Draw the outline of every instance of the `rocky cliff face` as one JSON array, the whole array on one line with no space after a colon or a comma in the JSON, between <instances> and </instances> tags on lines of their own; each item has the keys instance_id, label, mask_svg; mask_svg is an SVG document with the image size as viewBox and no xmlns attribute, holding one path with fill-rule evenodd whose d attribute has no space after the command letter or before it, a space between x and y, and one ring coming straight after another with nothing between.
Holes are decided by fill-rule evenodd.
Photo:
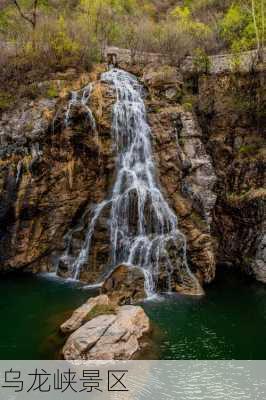
<instances>
[{"instance_id":1,"label":"rocky cliff face","mask_svg":"<svg viewBox=\"0 0 266 400\"><path fill-rule=\"evenodd\" d=\"M266 196L265 183L265 162L266 158L265 145L265 124L266 120L265 103L265 73L261 72L231 75L227 74L212 76L203 76L199 79L198 94L198 115L203 131L203 139L206 144L206 148L213 161L217 178L215 189L218 199L213 212L213 221L212 230L219 243L217 255L218 262L241 267L247 272L254 274L258 280L265 282L266 255L265 244L265 202Z\"/></svg>"},{"instance_id":2,"label":"rocky cliff face","mask_svg":"<svg viewBox=\"0 0 266 400\"><path fill-rule=\"evenodd\" d=\"M71 82L69 88L79 88L92 79L96 82L92 103L96 109L95 115L98 119L98 132L93 132L90 122L87 118L86 111L80 106L72 106L69 124L65 127L65 119L68 103L68 95L65 95L65 85L62 91L58 87L58 97L53 100L24 101L20 107L3 114L0 127L1 147L1 175L0 185L1 199L0 203L1 211L1 270L9 270L15 268L28 268L35 271L51 269L57 256L65 249L64 236L80 217L88 203L92 205L105 197L110 186L114 168L114 159L110 133L110 125L111 111L102 116L100 101L105 97L105 106L108 110L108 97L107 88L103 85L97 85L97 74Z\"/></svg>"},{"instance_id":3,"label":"rocky cliff face","mask_svg":"<svg viewBox=\"0 0 266 400\"><path fill-rule=\"evenodd\" d=\"M111 87L100 81L100 73L105 67L100 66L92 73L75 79L57 78L48 84L56 87L57 92L53 99L39 98L33 101L24 100L18 108L9 110L1 115L0 128L1 151L0 156L0 271L8 271L16 268L37 271L57 270L63 276L68 276L69 262L78 254L86 236L86 229L95 205L107 198L114 180L116 152L113 144L111 130L111 117L115 94ZM184 85L175 69L165 66L156 69L149 66L136 71L147 88L146 99L149 120L152 130L152 144L158 172L158 179L167 200L178 216L180 228L187 237L187 251L189 264L201 282L209 282L214 278L217 261L248 265L259 279L265 279L265 239L263 234L264 194L264 166L265 154L262 149L262 128L257 127L249 114L232 113L227 103L231 84L226 82L226 76L218 78L202 77L199 82L198 119L195 113L180 104ZM96 226L91 248L90 261L82 270L81 279L93 284L108 266L110 250L107 238L107 214L103 213ZM88 82L94 83L90 100L90 107L96 121L96 130L88 117L86 108L79 104L72 105L67 126L65 120L69 102L69 90L82 88ZM246 147L253 149L253 138L257 147L247 154ZM245 85L238 89L245 92ZM68 259L62 257L67 251Z\"/></svg>"},{"instance_id":4,"label":"rocky cliff face","mask_svg":"<svg viewBox=\"0 0 266 400\"><path fill-rule=\"evenodd\" d=\"M179 225L185 234L187 239L189 261L195 271L202 282L209 282L215 277L215 242L210 233L210 227L212 218L211 211L215 204L216 198L213 188L216 178L211 160L206 151L202 141L202 133L195 116L191 111L186 111L178 102L182 85L174 68L163 66L154 72L154 68L144 68L143 80L149 92L146 100L149 112L149 120L153 134L153 144L158 170L160 182L171 205L179 217Z\"/></svg>"}]
</instances>

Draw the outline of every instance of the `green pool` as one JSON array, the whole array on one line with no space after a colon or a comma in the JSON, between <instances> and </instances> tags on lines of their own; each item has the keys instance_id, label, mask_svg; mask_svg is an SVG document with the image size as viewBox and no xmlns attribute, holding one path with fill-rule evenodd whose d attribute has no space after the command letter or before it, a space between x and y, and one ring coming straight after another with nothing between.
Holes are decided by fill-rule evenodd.
<instances>
[{"instance_id":1,"label":"green pool","mask_svg":"<svg viewBox=\"0 0 266 400\"><path fill-rule=\"evenodd\" d=\"M196 298L174 295L155 300L147 301L142 305L153 322L154 328L153 338L154 348L146 357L155 357L163 359L266 359L265 339L266 335L266 286L229 271L224 271L213 284L208 287L205 296L201 298ZM58 326L70 315L72 310L80 305L90 296L96 294L95 290L85 288L81 285L76 283L63 281L52 277L23 274L13 274L0 278L0 303L1 319L0 342L0 359L52 359L58 357L58 349L63 345L63 339L58 333Z\"/></svg>"}]
</instances>

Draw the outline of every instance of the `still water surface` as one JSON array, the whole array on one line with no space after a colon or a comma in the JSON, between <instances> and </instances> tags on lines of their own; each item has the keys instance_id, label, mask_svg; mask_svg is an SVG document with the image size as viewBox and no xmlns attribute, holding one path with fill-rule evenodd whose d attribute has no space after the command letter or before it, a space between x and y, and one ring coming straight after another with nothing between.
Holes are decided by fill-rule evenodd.
<instances>
[{"instance_id":1,"label":"still water surface","mask_svg":"<svg viewBox=\"0 0 266 400\"><path fill-rule=\"evenodd\" d=\"M266 359L266 348L265 344L266 330L266 286L252 281L227 271L208 287L204 297L196 298L177 295L167 296L162 299L147 301L142 305L153 322L155 327L153 335L154 351L146 357L166 359ZM15 274L0 278L0 304L1 318L0 341L0 359L54 359L57 355L55 351L63 345L63 339L58 334L58 326L71 315L71 311L79 306L91 295L95 295L95 291L89 290L78 284L47 277Z\"/></svg>"}]
</instances>

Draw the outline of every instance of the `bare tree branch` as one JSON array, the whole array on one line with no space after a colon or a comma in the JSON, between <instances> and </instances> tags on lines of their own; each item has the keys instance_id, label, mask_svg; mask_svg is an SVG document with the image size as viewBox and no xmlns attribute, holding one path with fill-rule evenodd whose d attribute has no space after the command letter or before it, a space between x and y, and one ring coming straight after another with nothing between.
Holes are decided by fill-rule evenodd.
<instances>
[{"instance_id":1,"label":"bare tree branch","mask_svg":"<svg viewBox=\"0 0 266 400\"><path fill-rule=\"evenodd\" d=\"M36 26L37 18L37 14L38 0L34 0L33 11L33 21L34 27Z\"/></svg>"},{"instance_id":2,"label":"bare tree branch","mask_svg":"<svg viewBox=\"0 0 266 400\"><path fill-rule=\"evenodd\" d=\"M18 11L21 17L25 20L32 25L33 29L36 27L37 13L38 0L34 0L32 15L32 18L25 14L19 4L17 0L12 0L10 1L14 4Z\"/></svg>"},{"instance_id":3,"label":"bare tree branch","mask_svg":"<svg viewBox=\"0 0 266 400\"><path fill-rule=\"evenodd\" d=\"M255 30L256 38L257 42L257 46L258 54L260 51L260 39L258 26L257 21L256 13L255 0L251 0L252 12L253 21Z\"/></svg>"},{"instance_id":4,"label":"bare tree branch","mask_svg":"<svg viewBox=\"0 0 266 400\"><path fill-rule=\"evenodd\" d=\"M265 36L265 13L264 4L264 0L261 0L261 10L262 26L262 47L264 50Z\"/></svg>"}]
</instances>

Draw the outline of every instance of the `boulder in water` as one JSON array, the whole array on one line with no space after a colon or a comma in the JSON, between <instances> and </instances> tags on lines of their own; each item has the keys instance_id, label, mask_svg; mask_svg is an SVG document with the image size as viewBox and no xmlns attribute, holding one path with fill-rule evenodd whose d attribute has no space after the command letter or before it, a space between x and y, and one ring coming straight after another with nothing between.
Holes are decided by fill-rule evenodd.
<instances>
[{"instance_id":1,"label":"boulder in water","mask_svg":"<svg viewBox=\"0 0 266 400\"><path fill-rule=\"evenodd\" d=\"M116 313L109 315L101 315L89 321L70 336L63 349L63 357L67 360L127 360L132 359L137 352L141 350L142 346L142 341L145 334L149 332L150 328L149 320L142 308L134 306L123 306L118 308Z\"/></svg>"},{"instance_id":2,"label":"boulder in water","mask_svg":"<svg viewBox=\"0 0 266 400\"><path fill-rule=\"evenodd\" d=\"M133 266L123 265L124 264L117 266L107 278L104 283L102 287L102 293L107 294L111 300L119 304L130 304L133 302L141 301L146 297L145 290L145 279L144 274L141 268Z\"/></svg>"},{"instance_id":3,"label":"boulder in water","mask_svg":"<svg viewBox=\"0 0 266 400\"><path fill-rule=\"evenodd\" d=\"M74 312L70 318L64 323L62 324L60 328L61 332L70 334L71 333L75 331L79 328L81 327L89 313L97 306L106 306L110 305L110 301L108 297L109 296L103 295L93 298L91 298L84 304L76 310Z\"/></svg>"}]
</instances>

